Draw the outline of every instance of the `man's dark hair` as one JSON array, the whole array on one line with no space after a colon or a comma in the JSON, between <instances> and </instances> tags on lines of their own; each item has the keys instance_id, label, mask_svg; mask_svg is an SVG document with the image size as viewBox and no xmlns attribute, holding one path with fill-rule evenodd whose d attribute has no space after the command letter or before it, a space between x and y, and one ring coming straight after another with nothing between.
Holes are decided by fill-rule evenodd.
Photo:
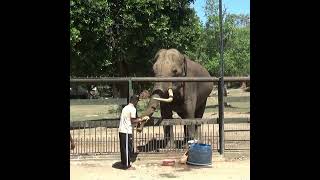
<instances>
[{"instance_id":1,"label":"man's dark hair","mask_svg":"<svg viewBox=\"0 0 320 180\"><path fill-rule=\"evenodd\" d=\"M134 95L130 97L130 103L134 103L133 104L138 102L139 100L139 96L138 95Z\"/></svg>"}]
</instances>

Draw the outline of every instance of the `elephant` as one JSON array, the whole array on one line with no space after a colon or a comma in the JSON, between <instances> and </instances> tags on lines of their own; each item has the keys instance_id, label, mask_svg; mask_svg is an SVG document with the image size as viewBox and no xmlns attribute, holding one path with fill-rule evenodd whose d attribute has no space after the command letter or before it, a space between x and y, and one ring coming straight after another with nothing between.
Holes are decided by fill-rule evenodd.
<instances>
[{"instance_id":1,"label":"elephant","mask_svg":"<svg viewBox=\"0 0 320 180\"><path fill-rule=\"evenodd\" d=\"M173 111L174 111L183 119L202 118L205 110L207 99L212 91L213 89L213 82L156 82L152 91L150 100L145 110L141 114L144 116L151 116L160 105L161 117L163 119L172 119ZM160 49L156 54L154 58L153 70L155 77L210 77L209 72L202 66L185 55L181 53L176 49ZM195 137L199 126L189 125L184 127L184 138L185 142ZM170 136L170 130L173 131L169 126L164 126L164 131L165 137L169 137L169 140L164 140L167 147L175 146L173 142L173 137ZM146 122L142 122L137 128L137 132L141 132Z\"/></svg>"}]
</instances>

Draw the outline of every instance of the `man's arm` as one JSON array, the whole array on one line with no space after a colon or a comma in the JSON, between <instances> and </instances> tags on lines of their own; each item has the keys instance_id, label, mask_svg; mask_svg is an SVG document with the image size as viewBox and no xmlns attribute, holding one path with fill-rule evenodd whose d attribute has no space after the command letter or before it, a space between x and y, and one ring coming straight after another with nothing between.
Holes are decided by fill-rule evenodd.
<instances>
[{"instance_id":1,"label":"man's arm","mask_svg":"<svg viewBox=\"0 0 320 180\"><path fill-rule=\"evenodd\" d=\"M136 109L133 109L132 111L131 109L130 116L131 123L135 123L134 124L138 123L142 121L142 119L138 117L135 116L137 116Z\"/></svg>"},{"instance_id":2,"label":"man's arm","mask_svg":"<svg viewBox=\"0 0 320 180\"><path fill-rule=\"evenodd\" d=\"M136 118L131 118L131 122L134 123L138 123L144 121L140 118L138 117Z\"/></svg>"},{"instance_id":3,"label":"man's arm","mask_svg":"<svg viewBox=\"0 0 320 180\"><path fill-rule=\"evenodd\" d=\"M130 112L130 115L131 123L137 124L138 123L149 120L150 119L149 116L145 116L141 118L142 117L137 117L136 118L137 114L135 109L134 111Z\"/></svg>"},{"instance_id":4,"label":"man's arm","mask_svg":"<svg viewBox=\"0 0 320 180\"><path fill-rule=\"evenodd\" d=\"M142 117L136 118L131 118L131 122L135 124L138 123L145 121L147 121L151 118L148 116L143 116L145 117L140 118Z\"/></svg>"}]
</instances>

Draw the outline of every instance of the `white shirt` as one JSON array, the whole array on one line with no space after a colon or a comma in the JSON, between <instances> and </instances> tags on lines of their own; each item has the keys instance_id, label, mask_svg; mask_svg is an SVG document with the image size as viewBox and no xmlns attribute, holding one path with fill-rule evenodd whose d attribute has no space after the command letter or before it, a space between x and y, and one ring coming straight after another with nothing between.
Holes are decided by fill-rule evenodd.
<instances>
[{"instance_id":1,"label":"white shirt","mask_svg":"<svg viewBox=\"0 0 320 180\"><path fill-rule=\"evenodd\" d=\"M132 103L130 103L124 107L121 114L119 128L119 132L123 133L132 134L132 126L131 122L130 117L132 118L136 118L136 109Z\"/></svg>"}]
</instances>

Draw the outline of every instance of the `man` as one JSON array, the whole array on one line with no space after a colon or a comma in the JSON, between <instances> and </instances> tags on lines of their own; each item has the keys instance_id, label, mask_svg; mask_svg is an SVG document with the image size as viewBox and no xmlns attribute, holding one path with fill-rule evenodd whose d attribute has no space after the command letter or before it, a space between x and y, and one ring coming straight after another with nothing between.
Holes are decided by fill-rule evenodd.
<instances>
[{"instance_id":1,"label":"man","mask_svg":"<svg viewBox=\"0 0 320 180\"><path fill-rule=\"evenodd\" d=\"M135 124L141 122L145 120L148 120L148 116L141 119L141 118L136 117L136 106L139 100L139 96L135 95L131 97L130 96L130 100L129 104L124 107L121 114L119 128L120 147L121 157L121 164L123 169L136 169L130 165L132 145L132 124Z\"/></svg>"},{"instance_id":2,"label":"man","mask_svg":"<svg viewBox=\"0 0 320 180\"><path fill-rule=\"evenodd\" d=\"M73 150L75 148L75 144L73 139L71 135L71 132L70 134L70 138L71 146L71 150Z\"/></svg>"}]
</instances>

